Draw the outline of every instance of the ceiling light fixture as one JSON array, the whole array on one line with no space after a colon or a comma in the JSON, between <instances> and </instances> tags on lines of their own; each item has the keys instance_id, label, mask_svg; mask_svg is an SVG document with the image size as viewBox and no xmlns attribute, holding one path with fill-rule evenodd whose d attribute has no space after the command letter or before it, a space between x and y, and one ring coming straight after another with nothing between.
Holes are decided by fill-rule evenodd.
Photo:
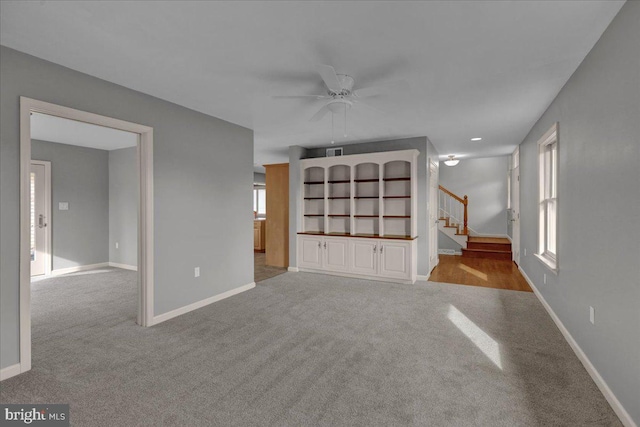
<instances>
[{"instance_id":1,"label":"ceiling light fixture","mask_svg":"<svg viewBox=\"0 0 640 427\"><path fill-rule=\"evenodd\" d=\"M472 140L470 141L479 141L483 139L480 137L475 137L470 139Z\"/></svg>"},{"instance_id":2,"label":"ceiling light fixture","mask_svg":"<svg viewBox=\"0 0 640 427\"><path fill-rule=\"evenodd\" d=\"M447 160L444 161L445 165L450 166L454 166L458 164L459 163L459 159L457 159L456 160L455 155L449 155Z\"/></svg>"}]
</instances>

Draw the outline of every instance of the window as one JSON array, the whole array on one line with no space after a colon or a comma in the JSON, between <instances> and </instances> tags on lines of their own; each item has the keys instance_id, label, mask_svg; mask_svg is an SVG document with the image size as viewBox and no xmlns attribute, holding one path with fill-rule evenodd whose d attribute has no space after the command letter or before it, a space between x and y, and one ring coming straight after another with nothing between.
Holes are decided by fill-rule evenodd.
<instances>
[{"instance_id":1,"label":"window","mask_svg":"<svg viewBox=\"0 0 640 427\"><path fill-rule=\"evenodd\" d=\"M558 162L558 145L557 122L545 134L538 143L539 207L538 254L537 255L540 260L553 270L557 270L557 215L558 211L557 206L558 201L557 194Z\"/></svg>"},{"instance_id":2,"label":"window","mask_svg":"<svg viewBox=\"0 0 640 427\"><path fill-rule=\"evenodd\" d=\"M262 218L266 217L266 189L263 187L254 187L254 202L253 209L255 213L257 218Z\"/></svg>"}]
</instances>

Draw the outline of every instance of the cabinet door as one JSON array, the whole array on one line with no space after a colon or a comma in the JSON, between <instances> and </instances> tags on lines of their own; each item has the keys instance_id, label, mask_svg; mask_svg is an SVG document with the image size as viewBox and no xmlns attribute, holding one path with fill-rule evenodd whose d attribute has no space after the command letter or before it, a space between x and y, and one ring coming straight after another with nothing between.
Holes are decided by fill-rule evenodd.
<instances>
[{"instance_id":1,"label":"cabinet door","mask_svg":"<svg viewBox=\"0 0 640 427\"><path fill-rule=\"evenodd\" d=\"M300 236L298 241L299 251L299 257L298 264L300 268L308 268L319 269L323 267L323 259L322 255L323 251L322 247L323 239L322 237L306 236Z\"/></svg>"},{"instance_id":2,"label":"cabinet door","mask_svg":"<svg viewBox=\"0 0 640 427\"><path fill-rule=\"evenodd\" d=\"M364 239L363 240L351 239L350 250L350 263L351 261L350 271L354 273L373 275L377 274L377 259L378 241L374 240Z\"/></svg>"},{"instance_id":3,"label":"cabinet door","mask_svg":"<svg viewBox=\"0 0 640 427\"><path fill-rule=\"evenodd\" d=\"M326 270L339 271L348 271L348 239L325 238L323 243L324 255L324 267Z\"/></svg>"},{"instance_id":4,"label":"cabinet door","mask_svg":"<svg viewBox=\"0 0 640 427\"><path fill-rule=\"evenodd\" d=\"M392 278L396 278L411 279L410 265L411 255L411 243L409 242L395 241L390 240L386 241L380 241L380 245L379 249L380 255L380 267L379 272L380 276Z\"/></svg>"},{"instance_id":5,"label":"cabinet door","mask_svg":"<svg viewBox=\"0 0 640 427\"><path fill-rule=\"evenodd\" d=\"M254 224L254 250L260 250L261 246L260 237L260 227L256 224Z\"/></svg>"}]
</instances>

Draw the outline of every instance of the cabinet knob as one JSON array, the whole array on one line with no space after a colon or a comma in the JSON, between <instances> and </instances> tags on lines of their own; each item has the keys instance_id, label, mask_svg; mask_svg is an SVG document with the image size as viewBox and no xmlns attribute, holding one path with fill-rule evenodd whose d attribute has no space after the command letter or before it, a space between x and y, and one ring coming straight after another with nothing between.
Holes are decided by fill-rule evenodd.
<instances>
[{"instance_id":1,"label":"cabinet knob","mask_svg":"<svg viewBox=\"0 0 640 427\"><path fill-rule=\"evenodd\" d=\"M380 249L380 253L384 252L383 251L383 245L381 245Z\"/></svg>"},{"instance_id":2,"label":"cabinet knob","mask_svg":"<svg viewBox=\"0 0 640 427\"><path fill-rule=\"evenodd\" d=\"M324 247L326 250L327 245L325 241L324 243Z\"/></svg>"},{"instance_id":3,"label":"cabinet knob","mask_svg":"<svg viewBox=\"0 0 640 427\"><path fill-rule=\"evenodd\" d=\"M318 247L321 248L321 242L318 242Z\"/></svg>"},{"instance_id":4,"label":"cabinet knob","mask_svg":"<svg viewBox=\"0 0 640 427\"><path fill-rule=\"evenodd\" d=\"M373 250L374 253L376 253L377 249L377 245L374 245Z\"/></svg>"}]
</instances>

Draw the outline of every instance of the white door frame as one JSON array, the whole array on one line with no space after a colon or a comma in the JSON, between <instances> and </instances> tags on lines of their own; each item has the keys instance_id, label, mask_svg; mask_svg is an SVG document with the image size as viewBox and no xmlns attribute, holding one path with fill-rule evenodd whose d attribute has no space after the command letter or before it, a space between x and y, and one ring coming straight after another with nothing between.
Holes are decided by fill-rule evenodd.
<instances>
[{"instance_id":1,"label":"white door frame","mask_svg":"<svg viewBox=\"0 0 640 427\"><path fill-rule=\"evenodd\" d=\"M30 227L30 190L29 185L31 157L31 113L36 112L139 134L137 149L138 155L139 201L138 228L138 305L137 322L142 326L151 326L154 315L154 303L153 292L154 288L153 217L153 128L146 126L57 105L25 97L20 97L20 296L20 373L31 370L31 330L30 243L29 239Z\"/></svg>"},{"instance_id":2,"label":"white door frame","mask_svg":"<svg viewBox=\"0 0 640 427\"><path fill-rule=\"evenodd\" d=\"M31 160L29 165L34 164L44 166L45 172L45 183L44 187L45 195L45 205L44 210L47 223L45 234L45 247L47 256L45 258L45 275L50 275L52 270L52 229L51 225L52 213L51 172L51 161Z\"/></svg>"},{"instance_id":3,"label":"white door frame","mask_svg":"<svg viewBox=\"0 0 640 427\"><path fill-rule=\"evenodd\" d=\"M520 174L519 169L519 148L518 146L512 154L510 161L511 187L511 204L512 238L512 260L518 265L520 265L521 254L520 253L520 239L521 235L520 230L520 185L519 178Z\"/></svg>"},{"instance_id":4,"label":"white door frame","mask_svg":"<svg viewBox=\"0 0 640 427\"><path fill-rule=\"evenodd\" d=\"M431 184L434 177L432 171L435 170L435 178L439 180L439 164L430 159L428 167L429 182L428 183L428 202L429 210L428 214L429 224L428 223L429 241L427 243L429 250L429 275L432 271L439 263L438 242L438 228L437 223L439 220L439 208L438 203L439 199L438 190L438 181L436 181L435 186ZM435 239L435 254L430 253L431 251L431 239ZM433 228L435 228L435 232L434 236L430 235ZM432 190L434 190L435 194L432 194Z\"/></svg>"}]
</instances>

